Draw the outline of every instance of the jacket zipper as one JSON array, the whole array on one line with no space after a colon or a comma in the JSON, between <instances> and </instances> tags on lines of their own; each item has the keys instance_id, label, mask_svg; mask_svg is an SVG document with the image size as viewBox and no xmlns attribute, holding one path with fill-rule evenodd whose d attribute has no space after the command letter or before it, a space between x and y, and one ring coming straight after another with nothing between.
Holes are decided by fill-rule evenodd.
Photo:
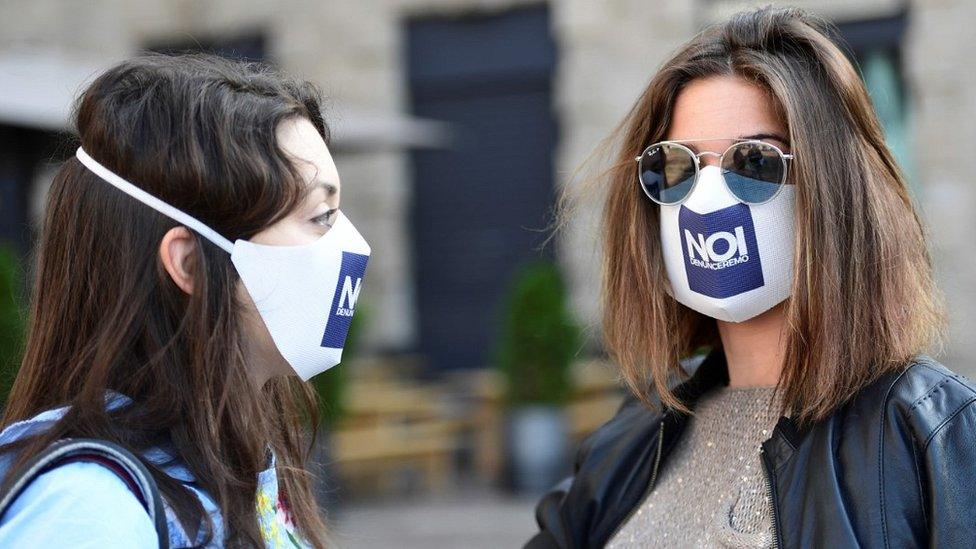
<instances>
[{"instance_id":1,"label":"jacket zipper","mask_svg":"<svg viewBox=\"0 0 976 549\"><path fill-rule=\"evenodd\" d=\"M774 497L772 482L772 474L768 462L768 458L764 450L761 446L760 451L767 498L770 502L773 528L773 549L778 548L780 544L779 526L778 521L776 501Z\"/></svg>"},{"instance_id":2,"label":"jacket zipper","mask_svg":"<svg viewBox=\"0 0 976 549\"><path fill-rule=\"evenodd\" d=\"M658 442L655 461L650 482L638 502L627 514L607 539L605 543L609 543L627 523L640 507L653 489L657 479L660 462L662 457L663 441L664 421L662 421L659 430Z\"/></svg>"}]
</instances>

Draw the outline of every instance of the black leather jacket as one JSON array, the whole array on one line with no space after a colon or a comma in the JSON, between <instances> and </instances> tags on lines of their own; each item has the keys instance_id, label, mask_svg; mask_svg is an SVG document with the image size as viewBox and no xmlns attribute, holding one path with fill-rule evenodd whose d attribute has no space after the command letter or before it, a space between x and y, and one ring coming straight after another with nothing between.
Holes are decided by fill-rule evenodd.
<instances>
[{"instance_id":1,"label":"black leather jacket","mask_svg":"<svg viewBox=\"0 0 976 549\"><path fill-rule=\"evenodd\" d=\"M976 390L973 383L927 357L919 357L900 372L886 375L865 388L825 420L801 430L787 417L780 418L770 438L762 444L762 461L772 503L776 544L783 548L808 547L837 549L851 547L976 547ZM585 440L576 457L575 474L543 497L535 512L541 531L525 545L530 548L556 547L569 548L603 547L653 488L657 473L683 431L688 417L671 410L653 411L631 397L614 417ZM723 353L711 353L688 380L676 388L679 397L690 403L713 386L729 383Z\"/></svg>"}]
</instances>

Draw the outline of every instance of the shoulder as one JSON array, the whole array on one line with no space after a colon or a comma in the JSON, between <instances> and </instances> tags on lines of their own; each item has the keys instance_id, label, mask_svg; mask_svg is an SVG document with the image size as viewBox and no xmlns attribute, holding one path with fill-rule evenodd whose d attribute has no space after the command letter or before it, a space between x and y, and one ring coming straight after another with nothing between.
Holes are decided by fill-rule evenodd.
<instances>
[{"instance_id":1,"label":"shoulder","mask_svg":"<svg viewBox=\"0 0 976 549\"><path fill-rule=\"evenodd\" d=\"M649 449L660 425L660 413L646 407L638 399L629 396L612 419L584 439L577 452L573 475L556 486L543 496L536 508L536 520L541 530L525 545L532 548L578 546L589 545L593 532L608 528L606 517L616 517L615 509L627 508L627 504L619 505L621 494L642 491L645 477L649 478L645 464Z\"/></svg>"},{"instance_id":2,"label":"shoulder","mask_svg":"<svg viewBox=\"0 0 976 549\"><path fill-rule=\"evenodd\" d=\"M625 395L623 402L614 416L585 439L580 446L577 456L577 468L583 467L588 460L597 462L596 468L606 471L607 467L606 459L611 458L638 455L653 442L659 431L664 414L660 397L655 391L649 390L647 404L638 398L633 392L628 390ZM709 357L721 357L721 353L709 355L697 355L681 360L681 366L689 376L686 380L673 380L671 389L678 391L697 384L708 383L703 378L715 378L715 374L725 367Z\"/></svg>"},{"instance_id":3,"label":"shoulder","mask_svg":"<svg viewBox=\"0 0 976 549\"><path fill-rule=\"evenodd\" d=\"M657 433L661 416L660 405L656 408L648 407L629 391L614 416L586 437L579 446L576 464L578 469L588 461L600 456L607 457L620 455L621 450L647 447Z\"/></svg>"},{"instance_id":4,"label":"shoulder","mask_svg":"<svg viewBox=\"0 0 976 549\"><path fill-rule=\"evenodd\" d=\"M976 385L969 379L927 356L918 356L900 371L886 376L861 393L865 399L882 406L886 416L896 416L909 427L923 447L942 431L969 416L976 416Z\"/></svg>"},{"instance_id":5,"label":"shoulder","mask_svg":"<svg viewBox=\"0 0 976 549\"><path fill-rule=\"evenodd\" d=\"M57 467L34 480L16 500L0 523L0 546L40 547L53 546L92 547L158 547L158 541L154 527L140 501L113 472L95 463L76 462Z\"/></svg>"}]
</instances>

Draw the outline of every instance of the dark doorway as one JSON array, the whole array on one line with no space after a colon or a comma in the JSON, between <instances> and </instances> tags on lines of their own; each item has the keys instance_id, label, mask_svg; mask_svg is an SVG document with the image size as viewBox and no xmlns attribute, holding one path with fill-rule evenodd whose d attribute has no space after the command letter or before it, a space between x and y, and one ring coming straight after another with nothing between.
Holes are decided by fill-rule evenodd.
<instances>
[{"instance_id":1,"label":"dark doorway","mask_svg":"<svg viewBox=\"0 0 976 549\"><path fill-rule=\"evenodd\" d=\"M31 198L39 171L44 164L61 163L71 152L67 146L69 139L65 134L40 129L0 124L0 246L9 246L22 260L26 260L27 254L33 244L36 228L31 223Z\"/></svg>"},{"instance_id":2,"label":"dark doorway","mask_svg":"<svg viewBox=\"0 0 976 549\"><path fill-rule=\"evenodd\" d=\"M208 53L231 59L252 62L267 62L266 55L266 41L263 33L258 32L234 36L209 37L163 41L150 44L144 49L148 51L172 55L188 53Z\"/></svg>"},{"instance_id":3,"label":"dark doorway","mask_svg":"<svg viewBox=\"0 0 976 549\"><path fill-rule=\"evenodd\" d=\"M429 373L484 366L489 363L502 300L518 265L539 255L553 200L553 151L557 135L552 109L552 73L557 56L546 5L481 16L411 20L406 31L410 99L413 115L449 123L456 137L451 149L412 152L413 203L411 213L420 350L429 360Z\"/></svg>"}]
</instances>

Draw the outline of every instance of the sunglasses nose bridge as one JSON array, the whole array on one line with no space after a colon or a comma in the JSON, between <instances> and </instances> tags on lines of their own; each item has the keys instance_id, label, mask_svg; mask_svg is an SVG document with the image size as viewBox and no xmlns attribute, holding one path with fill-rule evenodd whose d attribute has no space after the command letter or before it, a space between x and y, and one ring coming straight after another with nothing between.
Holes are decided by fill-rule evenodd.
<instances>
[{"instance_id":1,"label":"sunglasses nose bridge","mask_svg":"<svg viewBox=\"0 0 976 549\"><path fill-rule=\"evenodd\" d=\"M697 154L697 156L700 167L708 166L711 165L720 166L723 155L722 154L710 151L704 151ZM704 157L709 157L709 156L714 158L717 160L711 161Z\"/></svg>"}]
</instances>

